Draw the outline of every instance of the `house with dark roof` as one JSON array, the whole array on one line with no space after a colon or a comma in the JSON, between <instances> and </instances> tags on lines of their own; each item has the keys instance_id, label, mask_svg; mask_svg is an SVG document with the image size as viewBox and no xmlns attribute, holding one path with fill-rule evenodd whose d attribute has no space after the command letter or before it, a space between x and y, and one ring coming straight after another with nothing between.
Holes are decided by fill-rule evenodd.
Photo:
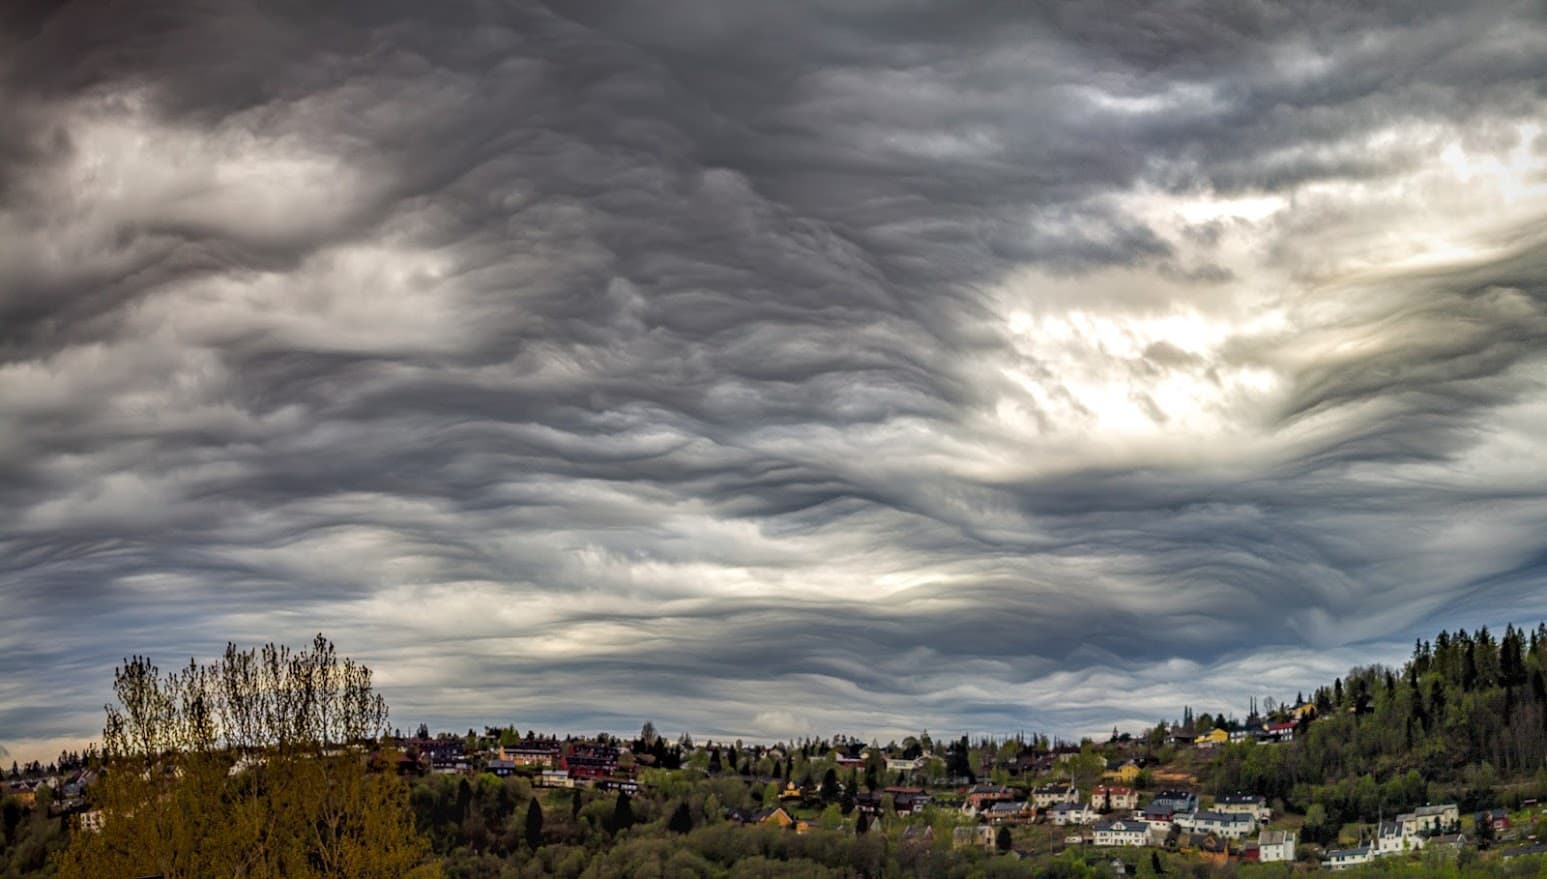
<instances>
[{"instance_id":1,"label":"house with dark roof","mask_svg":"<svg viewBox=\"0 0 1547 879\"><path fill-rule=\"evenodd\" d=\"M1130 819L1096 823L1093 834L1093 843L1097 846L1141 846L1147 844L1149 837L1149 827L1144 823Z\"/></svg>"},{"instance_id":2,"label":"house with dark roof","mask_svg":"<svg viewBox=\"0 0 1547 879\"><path fill-rule=\"evenodd\" d=\"M1199 797L1192 792L1172 789L1173 790L1163 790L1152 799L1151 805L1166 809L1173 813L1195 812L1199 806Z\"/></svg>"}]
</instances>

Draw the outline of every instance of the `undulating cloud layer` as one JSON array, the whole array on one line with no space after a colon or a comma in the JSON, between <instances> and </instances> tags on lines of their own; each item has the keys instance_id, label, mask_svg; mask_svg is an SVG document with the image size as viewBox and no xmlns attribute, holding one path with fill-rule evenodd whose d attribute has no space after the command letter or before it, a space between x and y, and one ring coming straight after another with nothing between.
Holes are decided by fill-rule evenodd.
<instances>
[{"instance_id":1,"label":"undulating cloud layer","mask_svg":"<svg viewBox=\"0 0 1547 879\"><path fill-rule=\"evenodd\" d=\"M0 742L21 755L92 735L116 660L146 652L170 665L233 640L302 642L319 630L373 665L401 724L637 730L774 737L824 732L1084 732L1291 695L1357 663L1398 658L1418 632L1547 616L1547 135L1547 29L1538 3L976 3L940 0L765 2L153 2L23 3L4 14L0 83Z\"/></svg>"}]
</instances>

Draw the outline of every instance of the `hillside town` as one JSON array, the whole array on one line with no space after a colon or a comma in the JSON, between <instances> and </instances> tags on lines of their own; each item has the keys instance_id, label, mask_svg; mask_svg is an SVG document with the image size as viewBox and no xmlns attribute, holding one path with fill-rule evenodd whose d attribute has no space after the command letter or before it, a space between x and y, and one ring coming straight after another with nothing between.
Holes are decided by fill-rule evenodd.
<instances>
[{"instance_id":1,"label":"hillside town","mask_svg":"<svg viewBox=\"0 0 1547 879\"><path fill-rule=\"evenodd\" d=\"M1227 723L1204 731L1185 727L1143 738L1115 732L1108 742L1012 738L996 742L936 741L926 734L883 745L842 736L789 744L694 742L687 734L671 744L646 724L639 737L562 737L488 726L482 732L394 735L371 755L380 770L413 780L442 776L525 780L536 788L641 797L683 775L740 781L749 789L752 806L724 806L720 816L730 825L778 827L802 835L816 830L896 834L904 843L972 849L1015 859L1083 851L1126 871L1121 851L1149 849L1210 864L1295 863L1340 871L1386 858L1438 852L1450 857L1491 842L1516 844L1507 855L1536 852L1539 847L1513 830L1517 821L1533 820L1534 799L1515 812L1495 807L1464 816L1457 802L1427 804L1405 813L1369 817L1345 847L1306 845L1299 832L1304 817L1291 816L1261 792L1201 789L1195 773L1223 745L1279 746L1315 721L1315 707L1307 704L1288 712L1295 720L1261 722L1248 731ZM41 810L70 822L76 832L93 832L103 818L91 805L95 755L65 755L55 764L11 768L0 790L10 809Z\"/></svg>"}]
</instances>

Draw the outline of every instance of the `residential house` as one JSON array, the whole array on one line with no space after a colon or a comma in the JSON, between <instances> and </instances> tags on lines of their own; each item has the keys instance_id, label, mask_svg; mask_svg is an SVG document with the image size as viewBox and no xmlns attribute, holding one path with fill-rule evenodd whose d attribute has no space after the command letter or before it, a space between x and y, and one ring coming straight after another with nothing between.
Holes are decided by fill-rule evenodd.
<instances>
[{"instance_id":1,"label":"residential house","mask_svg":"<svg viewBox=\"0 0 1547 879\"><path fill-rule=\"evenodd\" d=\"M1152 805L1134 816L1134 820L1142 821L1150 827L1153 833L1157 833L1163 838L1171 831L1174 826L1173 814L1169 809L1159 808Z\"/></svg>"},{"instance_id":2,"label":"residential house","mask_svg":"<svg viewBox=\"0 0 1547 879\"><path fill-rule=\"evenodd\" d=\"M1298 721L1315 717L1317 712L1315 705L1311 702L1304 702L1292 709L1289 713L1293 720Z\"/></svg>"},{"instance_id":3,"label":"residential house","mask_svg":"<svg viewBox=\"0 0 1547 879\"><path fill-rule=\"evenodd\" d=\"M1048 822L1056 826L1068 826L1094 823L1098 818L1096 811L1090 806L1085 804L1064 802L1055 804L1047 813Z\"/></svg>"},{"instance_id":4,"label":"residential house","mask_svg":"<svg viewBox=\"0 0 1547 879\"><path fill-rule=\"evenodd\" d=\"M969 789L966 795L964 811L974 814L979 814L985 811L989 805L995 802L1011 800L1015 798L1015 792L1007 787L996 785L985 785L979 784Z\"/></svg>"},{"instance_id":5,"label":"residential house","mask_svg":"<svg viewBox=\"0 0 1547 879\"><path fill-rule=\"evenodd\" d=\"M1142 770L1136 763L1130 760L1126 762L1108 761L1107 768L1102 776L1104 780L1130 786L1136 782Z\"/></svg>"},{"instance_id":6,"label":"residential house","mask_svg":"<svg viewBox=\"0 0 1547 879\"><path fill-rule=\"evenodd\" d=\"M1108 821L1095 824L1093 841L1096 846L1141 846L1147 844L1149 837L1149 828L1145 823L1131 820Z\"/></svg>"},{"instance_id":7,"label":"residential house","mask_svg":"<svg viewBox=\"0 0 1547 879\"><path fill-rule=\"evenodd\" d=\"M888 772L912 772L923 768L928 756L920 756L914 758L886 757L886 768Z\"/></svg>"},{"instance_id":8,"label":"residential house","mask_svg":"<svg viewBox=\"0 0 1547 879\"><path fill-rule=\"evenodd\" d=\"M560 755L560 747L555 743L546 743L528 739L511 748L499 747L499 758L511 760L517 767L549 768L557 765Z\"/></svg>"},{"instance_id":9,"label":"residential house","mask_svg":"<svg viewBox=\"0 0 1547 879\"><path fill-rule=\"evenodd\" d=\"M1173 813L1181 813L1198 811L1199 800L1196 794L1187 791L1173 790L1163 790L1153 798L1151 805L1166 809Z\"/></svg>"},{"instance_id":10,"label":"residential house","mask_svg":"<svg viewBox=\"0 0 1547 879\"><path fill-rule=\"evenodd\" d=\"M1215 833L1185 833L1180 835L1178 846L1182 850L1192 852L1206 862L1220 867L1228 861L1229 848L1227 840Z\"/></svg>"},{"instance_id":11,"label":"residential house","mask_svg":"<svg viewBox=\"0 0 1547 879\"><path fill-rule=\"evenodd\" d=\"M1383 822L1378 826L1374 848L1376 856L1381 857L1403 853L1421 848L1425 842L1423 837L1406 833L1403 823L1396 821Z\"/></svg>"},{"instance_id":12,"label":"residential house","mask_svg":"<svg viewBox=\"0 0 1547 879\"><path fill-rule=\"evenodd\" d=\"M543 787L564 788L570 788L575 786L575 781L566 770L558 769L546 769L541 771L538 777L538 785Z\"/></svg>"},{"instance_id":13,"label":"residential house","mask_svg":"<svg viewBox=\"0 0 1547 879\"><path fill-rule=\"evenodd\" d=\"M627 793L631 796L637 795L639 791L639 782L626 778L605 778L596 780L595 788L602 791Z\"/></svg>"},{"instance_id":14,"label":"residential house","mask_svg":"<svg viewBox=\"0 0 1547 879\"><path fill-rule=\"evenodd\" d=\"M11 783L3 788L3 795L16 798L23 806L30 808L35 805L36 793L41 783L34 780L24 780Z\"/></svg>"},{"instance_id":15,"label":"residential house","mask_svg":"<svg viewBox=\"0 0 1547 879\"><path fill-rule=\"evenodd\" d=\"M1241 814L1248 815L1260 823L1266 823L1271 817L1271 809L1268 807L1265 796L1239 793L1219 797L1215 799L1214 811L1230 814Z\"/></svg>"},{"instance_id":16,"label":"residential house","mask_svg":"<svg viewBox=\"0 0 1547 879\"><path fill-rule=\"evenodd\" d=\"M957 848L972 847L993 848L995 844L996 831L993 827L985 824L979 824L968 826L960 826L953 828L952 838L953 846Z\"/></svg>"},{"instance_id":17,"label":"residential house","mask_svg":"<svg viewBox=\"0 0 1547 879\"><path fill-rule=\"evenodd\" d=\"M1293 741L1297 724L1291 721L1269 723L1264 726L1260 740L1266 742L1272 742L1277 743Z\"/></svg>"},{"instance_id":18,"label":"residential house","mask_svg":"<svg viewBox=\"0 0 1547 879\"><path fill-rule=\"evenodd\" d=\"M884 793L892 796L894 809L900 814L917 814L922 813L925 807L930 804L932 798L923 788L894 786L885 788Z\"/></svg>"},{"instance_id":19,"label":"residential house","mask_svg":"<svg viewBox=\"0 0 1547 879\"><path fill-rule=\"evenodd\" d=\"M1078 791L1072 784L1064 784L1060 783L1033 788L1032 795L1035 805L1040 808L1048 808L1060 802L1078 802L1080 798Z\"/></svg>"},{"instance_id":20,"label":"residential house","mask_svg":"<svg viewBox=\"0 0 1547 879\"><path fill-rule=\"evenodd\" d=\"M1502 833L1510 828L1510 820L1508 811L1501 808L1489 809L1475 813L1474 820L1479 833L1484 825L1490 826L1495 833Z\"/></svg>"},{"instance_id":21,"label":"residential house","mask_svg":"<svg viewBox=\"0 0 1547 879\"><path fill-rule=\"evenodd\" d=\"M1255 741L1258 731L1249 727L1240 727L1229 731L1229 741L1232 743L1239 743Z\"/></svg>"},{"instance_id":22,"label":"residential house","mask_svg":"<svg viewBox=\"0 0 1547 879\"><path fill-rule=\"evenodd\" d=\"M1260 833L1256 843L1259 861L1264 863L1275 862L1291 862L1295 861L1297 837L1295 833L1288 831L1265 830Z\"/></svg>"},{"instance_id":23,"label":"residential house","mask_svg":"<svg viewBox=\"0 0 1547 879\"><path fill-rule=\"evenodd\" d=\"M1435 851L1452 856L1470 844L1468 838L1457 832L1456 834L1442 834L1427 838L1425 842L1425 851Z\"/></svg>"},{"instance_id":24,"label":"residential house","mask_svg":"<svg viewBox=\"0 0 1547 879\"><path fill-rule=\"evenodd\" d=\"M579 779L608 777L618 774L619 749L611 746L598 743L585 742L570 744L568 752L560 757L558 768L567 770L571 777Z\"/></svg>"},{"instance_id":25,"label":"residential house","mask_svg":"<svg viewBox=\"0 0 1547 879\"><path fill-rule=\"evenodd\" d=\"M1326 865L1333 870L1341 870L1371 862L1374 857L1374 849L1369 846L1361 846L1356 848L1349 849L1333 850L1327 852Z\"/></svg>"},{"instance_id":26,"label":"residential house","mask_svg":"<svg viewBox=\"0 0 1547 879\"><path fill-rule=\"evenodd\" d=\"M1221 728L1215 728L1204 733L1196 737L1195 742L1195 746L1199 748L1211 748L1228 743L1229 739L1229 732Z\"/></svg>"},{"instance_id":27,"label":"residential house","mask_svg":"<svg viewBox=\"0 0 1547 879\"><path fill-rule=\"evenodd\" d=\"M1138 793L1130 787L1101 785L1094 788L1091 795L1091 804L1094 808L1110 810L1132 810L1138 808Z\"/></svg>"},{"instance_id":28,"label":"residential house","mask_svg":"<svg viewBox=\"0 0 1547 879\"><path fill-rule=\"evenodd\" d=\"M753 814L753 823L789 828L796 823L795 819L782 807L763 809Z\"/></svg>"},{"instance_id":29,"label":"residential house","mask_svg":"<svg viewBox=\"0 0 1547 879\"><path fill-rule=\"evenodd\" d=\"M1212 833L1226 839L1239 840L1258 832L1258 825L1256 819L1250 815L1216 812L1218 811L1199 811L1186 813L1177 813L1174 817L1175 824L1186 831L1205 834Z\"/></svg>"},{"instance_id":30,"label":"residential house","mask_svg":"<svg viewBox=\"0 0 1547 879\"><path fill-rule=\"evenodd\" d=\"M1403 825L1403 831L1406 835L1415 836L1446 832L1454 832L1459 829L1460 819L1458 806L1454 803L1422 806L1409 813L1399 815L1396 820Z\"/></svg>"},{"instance_id":31,"label":"residential house","mask_svg":"<svg viewBox=\"0 0 1547 879\"><path fill-rule=\"evenodd\" d=\"M987 812L987 816L990 822L996 824L1012 824L1025 823L1033 817L1035 811L1027 801L1003 801L991 804Z\"/></svg>"},{"instance_id":32,"label":"residential house","mask_svg":"<svg viewBox=\"0 0 1547 879\"><path fill-rule=\"evenodd\" d=\"M1517 857L1526 856L1533 856L1547 854L1547 844L1538 843L1524 846L1517 847L1504 851L1501 856L1503 860L1507 861Z\"/></svg>"}]
</instances>

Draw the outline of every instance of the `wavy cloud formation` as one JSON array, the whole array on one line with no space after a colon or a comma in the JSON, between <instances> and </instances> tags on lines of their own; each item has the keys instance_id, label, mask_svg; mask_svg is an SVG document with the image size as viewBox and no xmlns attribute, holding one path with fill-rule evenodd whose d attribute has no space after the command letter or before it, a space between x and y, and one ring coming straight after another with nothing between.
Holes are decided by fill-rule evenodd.
<instances>
[{"instance_id":1,"label":"wavy cloud formation","mask_svg":"<svg viewBox=\"0 0 1547 879\"><path fill-rule=\"evenodd\" d=\"M1240 710L1250 694L1286 697L1357 662L1399 657L1416 632L1544 616L1547 422L1547 24L1534 4L1151 3L1017 7L961 2L633 3L271 3L22 3L0 28L0 737L18 754L91 735L114 663L126 654L210 655L226 640L300 642L319 629L373 666L402 723L634 729L643 718L701 735L1038 729L1068 735L1173 716L1181 704Z\"/></svg>"}]
</instances>

